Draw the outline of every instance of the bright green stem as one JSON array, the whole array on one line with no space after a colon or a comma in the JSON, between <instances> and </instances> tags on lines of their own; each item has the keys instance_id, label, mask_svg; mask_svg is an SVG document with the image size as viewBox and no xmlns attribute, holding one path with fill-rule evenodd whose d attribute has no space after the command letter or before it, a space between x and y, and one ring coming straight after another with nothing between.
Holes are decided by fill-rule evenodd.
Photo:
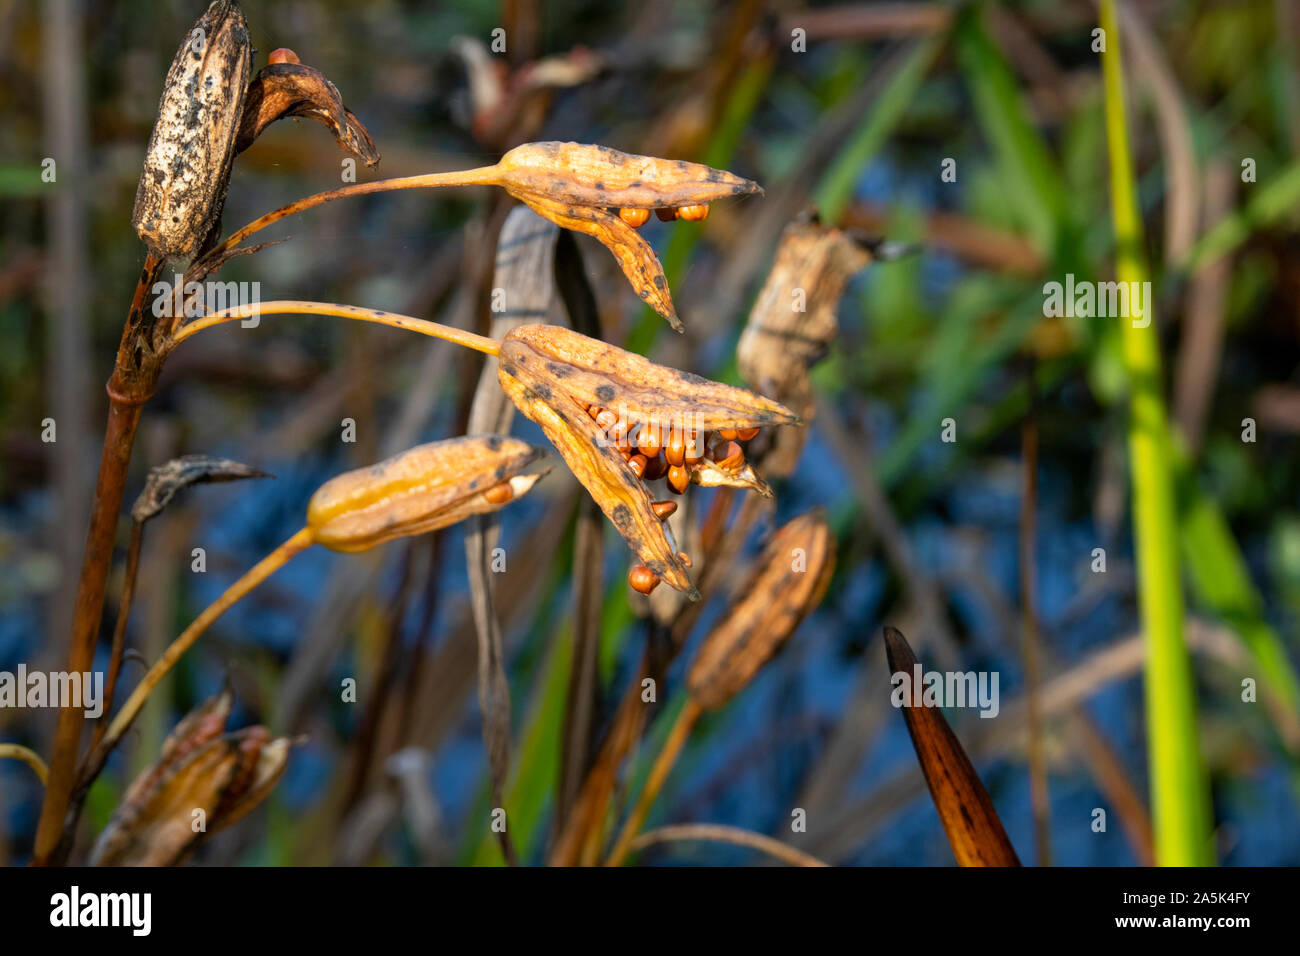
<instances>
[{"instance_id":1,"label":"bright green stem","mask_svg":"<svg viewBox=\"0 0 1300 956\"><path fill-rule=\"evenodd\" d=\"M1121 317L1122 352L1129 379L1129 443L1140 606L1146 642L1146 707L1150 776L1157 859L1159 865L1213 865L1208 787L1198 743L1193 671L1183 635L1183 608L1169 430L1161 390L1161 364L1157 331L1148 294L1148 309L1139 326L1128 317ZM1117 249L1117 277L1121 283L1149 282L1126 126L1119 28L1114 0L1102 0L1100 6L1105 42L1102 58L1113 217Z\"/></svg>"}]
</instances>

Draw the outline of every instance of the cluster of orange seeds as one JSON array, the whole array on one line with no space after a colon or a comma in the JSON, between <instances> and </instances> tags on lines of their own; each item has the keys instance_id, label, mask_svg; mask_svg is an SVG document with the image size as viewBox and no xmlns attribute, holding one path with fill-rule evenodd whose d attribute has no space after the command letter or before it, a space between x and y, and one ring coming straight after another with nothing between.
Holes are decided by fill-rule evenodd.
<instances>
[{"instance_id":1,"label":"cluster of orange seeds","mask_svg":"<svg viewBox=\"0 0 1300 956\"><path fill-rule=\"evenodd\" d=\"M709 215L709 205L705 203L676 206L657 207L653 210L660 221L669 222L679 219L694 222L704 221ZM634 228L639 228L649 220L651 210L647 208L627 207L618 209L618 214L623 222Z\"/></svg>"},{"instance_id":2,"label":"cluster of orange seeds","mask_svg":"<svg viewBox=\"0 0 1300 956\"><path fill-rule=\"evenodd\" d=\"M610 408L577 401L606 436L637 478L647 482L664 479L668 490L674 494L683 494L691 482L691 475L706 459L723 471L738 472L746 465L742 443L751 440L761 431L756 427L733 429L723 428L713 432L688 430L655 422L629 423ZM629 571L629 584L640 593L650 594L661 581L646 565L638 564ZM652 510L664 522L676 511L677 503L670 499L652 502ZM678 556L687 567L692 566L688 555L679 551Z\"/></svg>"}]
</instances>

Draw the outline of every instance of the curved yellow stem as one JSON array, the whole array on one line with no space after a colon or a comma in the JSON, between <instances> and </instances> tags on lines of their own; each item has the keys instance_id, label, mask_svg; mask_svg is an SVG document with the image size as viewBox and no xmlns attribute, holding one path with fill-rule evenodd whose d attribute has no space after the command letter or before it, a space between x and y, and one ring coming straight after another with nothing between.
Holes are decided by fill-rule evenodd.
<instances>
[{"instance_id":1,"label":"curved yellow stem","mask_svg":"<svg viewBox=\"0 0 1300 956\"><path fill-rule=\"evenodd\" d=\"M234 583L199 615L168 647L141 680L111 723L101 745L102 756L106 756L129 727L153 689L171 669L179 658L189 649L217 618L293 557L313 544L312 531L304 527L276 548Z\"/></svg>"},{"instance_id":2,"label":"curved yellow stem","mask_svg":"<svg viewBox=\"0 0 1300 956\"><path fill-rule=\"evenodd\" d=\"M193 320L185 325L176 333L174 340L177 344L205 329L221 324L264 314L300 314L337 316L414 331L494 356L498 354L500 344L493 339L426 320L395 313L349 305L299 300L279 300L270 302L254 303L220 310Z\"/></svg>"},{"instance_id":3,"label":"curved yellow stem","mask_svg":"<svg viewBox=\"0 0 1300 956\"><path fill-rule=\"evenodd\" d=\"M16 744L0 743L0 759L7 758L21 760L30 766L40 779L42 786L47 782L48 769L42 758L29 748Z\"/></svg>"}]
</instances>

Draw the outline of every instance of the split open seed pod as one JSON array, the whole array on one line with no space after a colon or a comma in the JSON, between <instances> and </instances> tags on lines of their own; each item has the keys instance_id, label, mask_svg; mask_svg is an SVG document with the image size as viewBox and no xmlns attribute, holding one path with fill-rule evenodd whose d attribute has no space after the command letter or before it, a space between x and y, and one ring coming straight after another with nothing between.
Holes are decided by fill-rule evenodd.
<instances>
[{"instance_id":1,"label":"split open seed pod","mask_svg":"<svg viewBox=\"0 0 1300 956\"><path fill-rule=\"evenodd\" d=\"M396 538L428 532L452 525L471 515L492 512L528 492L544 472L525 474L525 470L544 455L543 451L515 438L492 435L455 438L418 446L375 465L346 473L323 484L308 504L307 523L315 542L334 551L359 552Z\"/></svg>"},{"instance_id":2,"label":"split open seed pod","mask_svg":"<svg viewBox=\"0 0 1300 956\"><path fill-rule=\"evenodd\" d=\"M591 417L587 409L595 404L613 412L623 431L649 426L669 435L674 428L696 434L729 429L800 423L789 409L754 393L650 362L645 358L559 326L525 325L510 331L501 343L498 368L499 383L522 413L541 427L569 467L624 538L641 563L674 588L698 597L676 548L669 539L642 477L637 475L615 441ZM730 471L703 456L685 466L692 482L705 485L726 484L771 494L765 483L743 462Z\"/></svg>"},{"instance_id":3,"label":"split open seed pod","mask_svg":"<svg viewBox=\"0 0 1300 956\"><path fill-rule=\"evenodd\" d=\"M164 259L190 257L200 252L218 225L226 196L248 83L252 50L246 20L237 0L215 0L187 33L173 60L166 79L133 208L132 225L153 254Z\"/></svg>"},{"instance_id":4,"label":"split open seed pod","mask_svg":"<svg viewBox=\"0 0 1300 956\"><path fill-rule=\"evenodd\" d=\"M835 540L820 508L785 523L769 540L739 596L705 640L688 673L687 684L692 700L704 710L716 710L730 701L782 647L805 617L820 603L833 573L835 561Z\"/></svg>"},{"instance_id":5,"label":"split open seed pod","mask_svg":"<svg viewBox=\"0 0 1300 956\"><path fill-rule=\"evenodd\" d=\"M612 252L638 295L680 331L682 327L676 313L661 265L650 245L619 214L618 209L673 209L680 206L701 206L717 199L763 192L756 183L706 165L628 154L604 146L557 142L526 143L507 152L496 166L499 184L543 217L567 229L592 235Z\"/></svg>"},{"instance_id":6,"label":"split open seed pod","mask_svg":"<svg viewBox=\"0 0 1300 956\"><path fill-rule=\"evenodd\" d=\"M300 117L314 119L331 131L340 147L361 159L369 166L375 166L380 161L380 155L367 129L344 103L335 85L318 69L287 58L291 51L284 51L278 60L263 67L249 85L237 142L237 151L246 150L269 124L288 117Z\"/></svg>"},{"instance_id":7,"label":"split open seed pod","mask_svg":"<svg viewBox=\"0 0 1300 956\"><path fill-rule=\"evenodd\" d=\"M839 332L835 314L849 279L872 262L874 244L858 234L822 225L813 214L806 214L785 228L767 281L756 298L735 352L742 380L785 403L808 421L816 413L810 369L825 357ZM786 431L768 434L753 452L767 474L784 476L793 472L807 434ZM791 308L792 290L802 290L805 297L802 309Z\"/></svg>"},{"instance_id":8,"label":"split open seed pod","mask_svg":"<svg viewBox=\"0 0 1300 956\"><path fill-rule=\"evenodd\" d=\"M92 852L91 863L103 866L166 866L183 862L205 837L233 824L257 806L275 786L286 767L291 745L289 738L272 739L266 727L254 726L231 733L224 732L232 701L228 688L198 707L182 720L165 742L158 761L136 777Z\"/></svg>"}]
</instances>

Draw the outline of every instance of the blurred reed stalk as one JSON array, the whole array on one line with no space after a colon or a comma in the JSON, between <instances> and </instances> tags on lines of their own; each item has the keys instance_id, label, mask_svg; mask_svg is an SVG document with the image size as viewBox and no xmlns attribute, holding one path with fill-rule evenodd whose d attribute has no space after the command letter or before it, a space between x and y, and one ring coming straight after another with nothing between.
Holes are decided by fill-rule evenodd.
<instances>
[{"instance_id":1,"label":"blurred reed stalk","mask_svg":"<svg viewBox=\"0 0 1300 956\"><path fill-rule=\"evenodd\" d=\"M1154 315L1143 329L1121 318L1122 357L1129 379L1129 444L1140 607L1146 642L1145 687L1150 779L1158 865L1212 865L1210 798L1198 741L1194 676L1183 634L1183 606L1168 422L1161 391L1161 359ZM1101 0L1100 23L1106 39L1102 57L1105 110L1118 281L1125 283L1149 282L1126 123L1119 23L1114 0Z\"/></svg>"}]
</instances>

